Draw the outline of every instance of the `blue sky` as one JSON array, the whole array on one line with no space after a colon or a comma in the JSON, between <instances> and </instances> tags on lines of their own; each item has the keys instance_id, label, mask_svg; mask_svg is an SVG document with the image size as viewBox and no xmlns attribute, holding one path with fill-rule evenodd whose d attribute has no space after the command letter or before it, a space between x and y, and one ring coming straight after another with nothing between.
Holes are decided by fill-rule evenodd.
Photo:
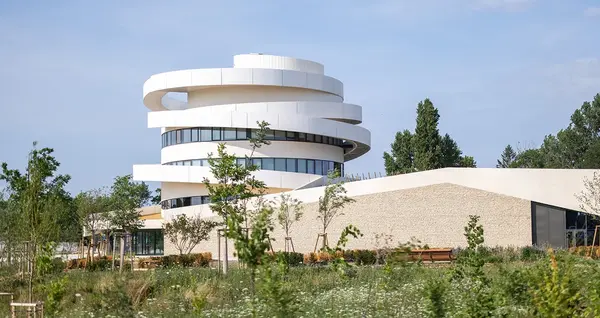
<instances>
[{"instance_id":1,"label":"blue sky","mask_svg":"<svg viewBox=\"0 0 600 318\"><path fill-rule=\"evenodd\" d=\"M256 52L305 58L323 63L327 74L344 81L346 102L363 105L364 126L372 131L372 151L346 165L347 172L383 171L382 152L388 149L396 131L414 128L416 103L427 97L431 98L441 113L440 131L451 135L466 154L474 156L480 167L492 167L507 143L537 147L545 135L567 126L571 113L600 90L600 1L518 0L260 1L48 1L5 0L0 2L0 162L6 161L12 167L23 168L32 141L54 148L63 172L73 176L69 189L73 193L110 184L115 176L131 173L133 164L160 162L160 130L147 128L147 110L142 103L142 85L150 75L170 70L210 67L230 67L234 54Z\"/></svg>"}]
</instances>

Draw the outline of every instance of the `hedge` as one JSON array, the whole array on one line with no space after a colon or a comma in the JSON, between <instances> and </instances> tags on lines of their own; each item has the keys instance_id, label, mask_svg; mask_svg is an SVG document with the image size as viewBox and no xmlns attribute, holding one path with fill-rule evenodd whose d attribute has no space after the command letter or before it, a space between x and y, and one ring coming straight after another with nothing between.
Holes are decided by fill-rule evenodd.
<instances>
[{"instance_id":1,"label":"hedge","mask_svg":"<svg viewBox=\"0 0 600 318\"><path fill-rule=\"evenodd\" d=\"M138 261L138 268L151 268L162 267L166 268L173 267L208 267L212 258L212 253L208 252L203 253L199 253L176 255L169 255L165 256L155 257L140 258Z\"/></svg>"}]
</instances>

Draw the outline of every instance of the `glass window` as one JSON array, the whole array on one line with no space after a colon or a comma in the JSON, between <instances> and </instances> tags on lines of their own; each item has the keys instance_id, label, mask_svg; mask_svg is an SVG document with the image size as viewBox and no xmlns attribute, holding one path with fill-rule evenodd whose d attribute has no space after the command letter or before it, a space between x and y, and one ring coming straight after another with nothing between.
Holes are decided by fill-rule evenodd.
<instances>
[{"instance_id":1,"label":"glass window","mask_svg":"<svg viewBox=\"0 0 600 318\"><path fill-rule=\"evenodd\" d=\"M177 130L176 132L175 130L176 136L176 144L181 144L182 142L182 132L181 130Z\"/></svg>"},{"instance_id":2,"label":"glass window","mask_svg":"<svg viewBox=\"0 0 600 318\"><path fill-rule=\"evenodd\" d=\"M201 160L197 159L198 160L192 160L192 166L201 166Z\"/></svg>"},{"instance_id":3,"label":"glass window","mask_svg":"<svg viewBox=\"0 0 600 318\"><path fill-rule=\"evenodd\" d=\"M210 166L209 163L208 159L202 159L201 161L201 165L204 166L208 167Z\"/></svg>"},{"instance_id":4,"label":"glass window","mask_svg":"<svg viewBox=\"0 0 600 318\"><path fill-rule=\"evenodd\" d=\"M307 160L307 173L312 174L316 173L315 172L315 161L313 160Z\"/></svg>"},{"instance_id":5,"label":"glass window","mask_svg":"<svg viewBox=\"0 0 600 318\"><path fill-rule=\"evenodd\" d=\"M177 201L175 199L171 199L170 201L169 199L171 208L176 208L177 206Z\"/></svg>"},{"instance_id":6,"label":"glass window","mask_svg":"<svg viewBox=\"0 0 600 318\"><path fill-rule=\"evenodd\" d=\"M202 196L202 200L203 204L210 204L211 201L210 196Z\"/></svg>"},{"instance_id":7,"label":"glass window","mask_svg":"<svg viewBox=\"0 0 600 318\"><path fill-rule=\"evenodd\" d=\"M213 128L212 131L212 140L215 141L221 140L221 129L219 128Z\"/></svg>"},{"instance_id":8,"label":"glass window","mask_svg":"<svg viewBox=\"0 0 600 318\"><path fill-rule=\"evenodd\" d=\"M183 205L183 198L179 198L175 199L176 201L176 207L182 207Z\"/></svg>"},{"instance_id":9,"label":"glass window","mask_svg":"<svg viewBox=\"0 0 600 318\"><path fill-rule=\"evenodd\" d=\"M253 158L252 160L252 164L256 166L260 169L261 169L261 162L262 162L261 158Z\"/></svg>"},{"instance_id":10,"label":"glass window","mask_svg":"<svg viewBox=\"0 0 600 318\"><path fill-rule=\"evenodd\" d=\"M245 158L237 158L236 160L236 164L242 166L246 165L245 164Z\"/></svg>"},{"instance_id":11,"label":"glass window","mask_svg":"<svg viewBox=\"0 0 600 318\"><path fill-rule=\"evenodd\" d=\"M236 129L234 128L225 128L227 129L223 129L223 140L236 140Z\"/></svg>"},{"instance_id":12,"label":"glass window","mask_svg":"<svg viewBox=\"0 0 600 318\"><path fill-rule=\"evenodd\" d=\"M270 129L265 132L265 139L268 140L274 140L275 136L274 138L274 130L273 130Z\"/></svg>"},{"instance_id":13,"label":"glass window","mask_svg":"<svg viewBox=\"0 0 600 318\"><path fill-rule=\"evenodd\" d=\"M313 142L315 141L314 137L315 139L315 135L311 134L307 134L307 141L309 142Z\"/></svg>"},{"instance_id":14,"label":"glass window","mask_svg":"<svg viewBox=\"0 0 600 318\"><path fill-rule=\"evenodd\" d=\"M291 141L295 141L298 140L297 133L293 132L286 132L286 139Z\"/></svg>"},{"instance_id":15,"label":"glass window","mask_svg":"<svg viewBox=\"0 0 600 318\"><path fill-rule=\"evenodd\" d=\"M192 164L192 162L188 160L189 161L184 161L183 164L185 166L191 166Z\"/></svg>"},{"instance_id":16,"label":"glass window","mask_svg":"<svg viewBox=\"0 0 600 318\"><path fill-rule=\"evenodd\" d=\"M182 198L183 205L181 206L191 206L191 197L186 197Z\"/></svg>"},{"instance_id":17,"label":"glass window","mask_svg":"<svg viewBox=\"0 0 600 318\"><path fill-rule=\"evenodd\" d=\"M191 198L191 205L198 205L202 204L202 197L200 196L194 196L192 197Z\"/></svg>"},{"instance_id":18,"label":"glass window","mask_svg":"<svg viewBox=\"0 0 600 318\"><path fill-rule=\"evenodd\" d=\"M305 159L298 159L297 165L298 163L297 171L300 173L306 173L307 171L307 166L306 168L307 160Z\"/></svg>"},{"instance_id":19,"label":"glass window","mask_svg":"<svg viewBox=\"0 0 600 318\"><path fill-rule=\"evenodd\" d=\"M211 141L212 139L212 132L210 128L202 128L200 131L200 141Z\"/></svg>"},{"instance_id":20,"label":"glass window","mask_svg":"<svg viewBox=\"0 0 600 318\"><path fill-rule=\"evenodd\" d=\"M161 134L161 148L164 148L165 146L165 135L163 134Z\"/></svg>"},{"instance_id":21,"label":"glass window","mask_svg":"<svg viewBox=\"0 0 600 318\"><path fill-rule=\"evenodd\" d=\"M315 160L315 174L320 175L324 174L322 173L322 164L321 160Z\"/></svg>"},{"instance_id":22,"label":"glass window","mask_svg":"<svg viewBox=\"0 0 600 318\"><path fill-rule=\"evenodd\" d=\"M296 172L297 170L296 163L296 159L286 159L286 171L291 172Z\"/></svg>"},{"instance_id":23,"label":"glass window","mask_svg":"<svg viewBox=\"0 0 600 318\"><path fill-rule=\"evenodd\" d=\"M191 142L198 142L199 140L199 130L196 128L195 128L191 130Z\"/></svg>"},{"instance_id":24,"label":"glass window","mask_svg":"<svg viewBox=\"0 0 600 318\"><path fill-rule=\"evenodd\" d=\"M176 144L176 136L175 131L171 131L169 132L170 138L169 136L170 141L170 145L172 145Z\"/></svg>"},{"instance_id":25,"label":"glass window","mask_svg":"<svg viewBox=\"0 0 600 318\"><path fill-rule=\"evenodd\" d=\"M298 134L298 140L301 141L306 141L306 133L301 133L303 132L299 133Z\"/></svg>"},{"instance_id":26,"label":"glass window","mask_svg":"<svg viewBox=\"0 0 600 318\"><path fill-rule=\"evenodd\" d=\"M250 129L250 134L251 138L256 138L257 136L257 134L258 130L254 129Z\"/></svg>"},{"instance_id":27,"label":"glass window","mask_svg":"<svg viewBox=\"0 0 600 318\"><path fill-rule=\"evenodd\" d=\"M247 136L247 129L238 128L237 131L237 135L236 139L240 140L244 140L248 139Z\"/></svg>"},{"instance_id":28,"label":"glass window","mask_svg":"<svg viewBox=\"0 0 600 318\"><path fill-rule=\"evenodd\" d=\"M320 135L315 135L315 142L318 143L322 143L322 136Z\"/></svg>"},{"instance_id":29,"label":"glass window","mask_svg":"<svg viewBox=\"0 0 600 318\"><path fill-rule=\"evenodd\" d=\"M191 142L191 129L184 129L183 131L182 129L183 135L183 143L187 143Z\"/></svg>"},{"instance_id":30,"label":"glass window","mask_svg":"<svg viewBox=\"0 0 600 318\"><path fill-rule=\"evenodd\" d=\"M182 166L183 164L183 162L182 161L178 161L174 164L177 166Z\"/></svg>"},{"instance_id":31,"label":"glass window","mask_svg":"<svg viewBox=\"0 0 600 318\"><path fill-rule=\"evenodd\" d=\"M275 161L275 170L278 171L286 171L286 159L280 158L276 158Z\"/></svg>"},{"instance_id":32,"label":"glass window","mask_svg":"<svg viewBox=\"0 0 600 318\"><path fill-rule=\"evenodd\" d=\"M274 136L275 140L286 140L286 132L282 131L275 130Z\"/></svg>"},{"instance_id":33,"label":"glass window","mask_svg":"<svg viewBox=\"0 0 600 318\"><path fill-rule=\"evenodd\" d=\"M262 167L260 167L264 170L275 170L274 158L263 158L262 161Z\"/></svg>"},{"instance_id":34,"label":"glass window","mask_svg":"<svg viewBox=\"0 0 600 318\"><path fill-rule=\"evenodd\" d=\"M324 144L328 144L329 142L329 137L325 136L323 136L323 142Z\"/></svg>"},{"instance_id":35,"label":"glass window","mask_svg":"<svg viewBox=\"0 0 600 318\"><path fill-rule=\"evenodd\" d=\"M329 161L328 163L328 167L327 171L329 172L330 171L336 170L335 169L334 165L335 166L333 161Z\"/></svg>"}]
</instances>

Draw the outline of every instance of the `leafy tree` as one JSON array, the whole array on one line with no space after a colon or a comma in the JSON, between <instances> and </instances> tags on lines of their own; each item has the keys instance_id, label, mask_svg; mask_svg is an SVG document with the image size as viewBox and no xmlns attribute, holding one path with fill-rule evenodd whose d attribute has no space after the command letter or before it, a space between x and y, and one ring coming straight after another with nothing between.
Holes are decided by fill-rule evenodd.
<instances>
[{"instance_id":1,"label":"leafy tree","mask_svg":"<svg viewBox=\"0 0 600 318\"><path fill-rule=\"evenodd\" d=\"M209 239L209 235L219 223L214 221L205 220L198 217L194 218L183 215L179 215L163 225L163 231L164 235L176 248L179 252L179 255L188 254L201 242Z\"/></svg>"},{"instance_id":2,"label":"leafy tree","mask_svg":"<svg viewBox=\"0 0 600 318\"><path fill-rule=\"evenodd\" d=\"M441 137L438 128L438 124L440 116L437 109L429 99L424 100L417 105L417 115L414 142L414 165L417 171L423 171L440 168L442 159Z\"/></svg>"},{"instance_id":3,"label":"leafy tree","mask_svg":"<svg viewBox=\"0 0 600 318\"><path fill-rule=\"evenodd\" d=\"M415 171L414 164L414 158L413 135L409 130L404 130L404 131L396 133L395 139L391 146L391 153L384 152L384 162L387 175L410 173Z\"/></svg>"},{"instance_id":4,"label":"leafy tree","mask_svg":"<svg viewBox=\"0 0 600 318\"><path fill-rule=\"evenodd\" d=\"M217 183L211 183L210 179L205 179L204 183L208 190L211 200L211 209L225 221L225 237L233 240L238 258L250 268L252 293L254 293L254 286L257 268L270 246L269 234L273 229L271 218L273 210L270 204L262 199L266 187L264 182L256 179L253 173L258 170L258 166L250 164L253 154L256 149L270 143L264 139L269 128L267 122L258 122L259 128L255 136L250 141L252 151L250 155L246 157L246 164L237 164L236 155L227 153L225 144L219 144L217 151L217 159L210 154L208 159L212 174ZM223 271L227 272L227 259L225 259ZM250 207L250 198L255 200ZM227 256L227 248L224 252Z\"/></svg>"},{"instance_id":5,"label":"leafy tree","mask_svg":"<svg viewBox=\"0 0 600 318\"><path fill-rule=\"evenodd\" d=\"M292 225L296 222L300 220L303 214L302 209L302 201L295 198L291 198L290 194L283 193L280 195L278 211L277 215L278 221L285 233L285 240L286 252L288 249L288 240L291 240L290 234Z\"/></svg>"},{"instance_id":6,"label":"leafy tree","mask_svg":"<svg viewBox=\"0 0 600 318\"><path fill-rule=\"evenodd\" d=\"M160 204L161 200L161 188L157 188L156 190L155 188L155 195L151 197L151 202L153 205L157 205Z\"/></svg>"},{"instance_id":7,"label":"leafy tree","mask_svg":"<svg viewBox=\"0 0 600 318\"><path fill-rule=\"evenodd\" d=\"M131 175L117 176L111 188L111 202L112 210L108 215L108 219L111 226L115 231L127 234L132 234L143 226L143 222L140 218L140 208L147 204L150 199L150 193L147 184L134 182ZM125 252L125 237L121 234L120 241L120 270L122 272Z\"/></svg>"},{"instance_id":8,"label":"leafy tree","mask_svg":"<svg viewBox=\"0 0 600 318\"><path fill-rule=\"evenodd\" d=\"M516 153L510 144L505 147L505 148L502 154L501 153L501 158L497 160L497 164L496 167L499 168L509 168L515 160L517 155Z\"/></svg>"},{"instance_id":9,"label":"leafy tree","mask_svg":"<svg viewBox=\"0 0 600 318\"><path fill-rule=\"evenodd\" d=\"M580 206L582 210L588 213L596 216L600 216L600 173L594 172L592 179L585 177L583 181L585 189L580 193L575 195L580 203Z\"/></svg>"},{"instance_id":10,"label":"leafy tree","mask_svg":"<svg viewBox=\"0 0 600 318\"><path fill-rule=\"evenodd\" d=\"M464 156L457 143L447 134L441 137L438 128L439 114L437 109L429 99L426 99L419 103L417 109L416 128L414 134L407 130L396 133L394 141L391 145L391 153L385 152L383 156L386 173L390 175L400 174L446 167L476 167L475 161L472 157Z\"/></svg>"},{"instance_id":11,"label":"leafy tree","mask_svg":"<svg viewBox=\"0 0 600 318\"><path fill-rule=\"evenodd\" d=\"M545 162L543 154L539 149L527 149L526 151L520 152L512 163L510 167L513 168L545 168Z\"/></svg>"},{"instance_id":12,"label":"leafy tree","mask_svg":"<svg viewBox=\"0 0 600 318\"><path fill-rule=\"evenodd\" d=\"M334 171L329 173L328 178L328 182L324 191L324 195L319 197L318 212L317 218L321 221L323 232L322 230L323 240L323 248L328 247L327 234L327 229L332 221L337 217L343 215L343 208L349 203L355 202L355 200L347 196L343 181L335 182L333 181L339 177L339 171Z\"/></svg>"},{"instance_id":13,"label":"leafy tree","mask_svg":"<svg viewBox=\"0 0 600 318\"><path fill-rule=\"evenodd\" d=\"M69 195L64 188L71 176L57 174L57 170L60 164L52 155L54 149L48 148L36 149L37 143L33 142L33 149L29 154L27 168L23 174L18 169L11 170L6 163L2 163L1 168L0 179L7 182L8 199L13 202L8 205L15 209L13 214L20 219L18 223L22 240L28 242L29 250L29 261L32 268L36 268L36 263L39 250L45 244L59 239L61 235L61 224L65 224L59 218L64 210L69 207ZM29 274L29 297L31 302L32 292L32 284L34 277L34 271Z\"/></svg>"},{"instance_id":14,"label":"leafy tree","mask_svg":"<svg viewBox=\"0 0 600 318\"><path fill-rule=\"evenodd\" d=\"M91 236L90 244L88 245L87 256L90 261L93 262L93 255L95 255L95 237L97 232L102 226L106 224L107 214L106 214L110 209L110 195L103 189L96 189L85 192L82 192L75 197L75 202L79 223Z\"/></svg>"}]
</instances>

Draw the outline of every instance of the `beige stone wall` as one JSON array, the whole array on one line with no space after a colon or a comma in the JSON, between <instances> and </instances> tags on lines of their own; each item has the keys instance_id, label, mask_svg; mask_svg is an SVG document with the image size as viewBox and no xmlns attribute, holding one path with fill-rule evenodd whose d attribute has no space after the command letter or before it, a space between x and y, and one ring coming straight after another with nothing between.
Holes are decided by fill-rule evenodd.
<instances>
[{"instance_id":1,"label":"beige stone wall","mask_svg":"<svg viewBox=\"0 0 600 318\"><path fill-rule=\"evenodd\" d=\"M451 247L464 246L466 242L463 233L470 214L481 215L481 224L484 226L486 245L519 246L531 245L531 205L530 201L446 183L435 185L353 197L356 201L344 209L344 215L339 217L332 222L328 231L331 245L336 243L343 228L350 223L357 226L364 235L361 239L350 241L348 248L375 248L375 234L392 234L394 244L408 241L413 237L432 247ZM296 251L301 252L308 252L313 250L317 236L321 231L320 221L316 219L318 208L318 202L304 204L304 215L302 220L293 226L292 235ZM211 240L198 246L194 251L210 251L216 259L217 253L217 244L216 235L212 234ZM283 249L283 233L277 224L274 234L276 241L273 245L276 250ZM165 240L165 250L167 254L176 252L171 244Z\"/></svg>"}]
</instances>

